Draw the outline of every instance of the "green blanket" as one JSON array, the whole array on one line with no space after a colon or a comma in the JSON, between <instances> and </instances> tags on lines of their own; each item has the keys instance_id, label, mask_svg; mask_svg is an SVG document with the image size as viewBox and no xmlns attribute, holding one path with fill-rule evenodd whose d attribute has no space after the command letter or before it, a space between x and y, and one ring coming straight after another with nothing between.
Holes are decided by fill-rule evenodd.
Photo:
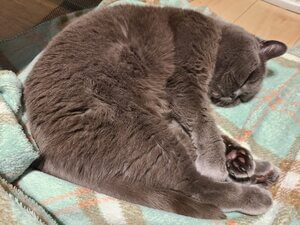
<instances>
[{"instance_id":1,"label":"green blanket","mask_svg":"<svg viewBox=\"0 0 300 225\"><path fill-rule=\"evenodd\" d=\"M216 108L215 113L219 125L223 130L242 142L251 147L253 153L256 157L271 161L282 170L282 174L277 184L270 189L274 198L274 204L270 211L261 216L248 216L237 213L226 214L229 219L222 221L201 220L182 216L127 203L73 184L38 171L27 170L14 184L25 192L30 198L27 197L7 183L4 179L0 179L0 224L55 224L52 218L60 224L72 225L81 224L85 225L100 224L145 224L149 225L202 224L288 224L295 225L300 223L300 155L299 151L300 143L299 139L300 129L300 94L298 90L300 83L300 57L295 53L287 54L268 63L268 76L264 81L262 90L256 98L250 102L233 108ZM12 72L5 71L1 72L10 75L9 82L0 87L0 125L0 176L10 181L14 180L23 172L36 157L36 152L29 144L14 115L19 112L13 106L15 101L20 101L20 81L24 82L34 62L29 66L19 76L19 82ZM125 1L103 0L99 8L122 3L168 5L189 8L189 3L184 0L166 0L146 2L137 0ZM22 151L15 143L23 143L17 140L24 140L24 150L25 154L21 157L17 151ZM2 124L8 123L6 117L13 118L13 129L7 127L1 128ZM209 10L199 7L199 11L209 14ZM4 90L10 90L10 96L3 96ZM4 81L0 78L0 85ZM29 198L35 199L35 203ZM45 210L36 204L40 204ZM19 130L13 133L14 129ZM6 111L1 110L6 107ZM5 172L2 168L6 168Z\"/></svg>"}]
</instances>

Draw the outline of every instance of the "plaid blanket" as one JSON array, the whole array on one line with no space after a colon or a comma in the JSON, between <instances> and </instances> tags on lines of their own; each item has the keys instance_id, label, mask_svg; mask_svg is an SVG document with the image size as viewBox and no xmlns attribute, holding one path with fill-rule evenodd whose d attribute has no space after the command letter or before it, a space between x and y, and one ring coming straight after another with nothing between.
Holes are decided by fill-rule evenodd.
<instances>
[{"instance_id":1,"label":"plaid blanket","mask_svg":"<svg viewBox=\"0 0 300 225\"><path fill-rule=\"evenodd\" d=\"M18 178L30 165L38 157L38 153L33 150L32 146L26 137L21 126L18 122L17 118L15 115L21 106L22 83L13 72L4 70L0 72L0 160L0 224L28 225L27 224L37 225L46 224L42 222L44 221L48 224L55 224L55 221L46 213L44 209L35 202L9 183Z\"/></svg>"},{"instance_id":2,"label":"plaid blanket","mask_svg":"<svg viewBox=\"0 0 300 225\"><path fill-rule=\"evenodd\" d=\"M300 82L300 56L293 54L285 54L284 56L273 60L268 63L268 76L263 83L263 88L257 97L249 103L232 108L215 108L215 117L219 125L223 130L242 142L251 147L253 153L256 157L271 161L281 169L282 173L278 183L270 189L274 199L274 204L270 211L262 216L248 216L237 213L227 214L228 219L223 221L203 220L195 219L127 203L73 184L38 171L29 170L18 179L14 184L25 192L29 196L45 208L48 213L60 224L113 224L117 225L126 224L168 225L185 224L227 224L231 225L240 224L286 224L295 225L300 223L300 155L299 151L300 143L300 112L299 108L300 96L298 89ZM105 0L100 4L100 8L122 3L168 5L179 7L189 7L189 3L184 0L139 1ZM19 75L20 80L24 82L32 66L31 65ZM201 7L202 12L209 13L207 9ZM0 219L0 224L4 224Z\"/></svg>"}]
</instances>

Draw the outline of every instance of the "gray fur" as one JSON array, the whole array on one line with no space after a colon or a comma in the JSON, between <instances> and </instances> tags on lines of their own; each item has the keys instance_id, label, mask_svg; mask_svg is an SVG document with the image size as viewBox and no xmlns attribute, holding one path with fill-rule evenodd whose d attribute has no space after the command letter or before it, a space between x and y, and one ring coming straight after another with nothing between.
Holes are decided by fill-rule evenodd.
<instances>
[{"instance_id":1,"label":"gray fur","mask_svg":"<svg viewBox=\"0 0 300 225\"><path fill-rule=\"evenodd\" d=\"M271 194L258 186L227 182L228 175L225 156L225 144L211 114L208 92L213 89L214 80L218 80L223 69L231 67L220 62L226 51L228 60L235 55L227 51L231 42L233 48L236 43L234 35L243 31L233 29L227 34L225 25L193 11L169 8L126 6L117 6L112 8L90 12L70 25L51 42L34 68L26 82L24 95L31 131L41 153L39 168L48 173L121 199L155 208L195 217L220 219L225 217L222 211L238 211L255 215L266 212L272 203ZM239 43L239 49L247 48L255 39L247 35L252 40ZM247 57L248 51L239 53L243 59ZM221 83L224 88L228 88L232 83Z\"/></svg>"},{"instance_id":2,"label":"gray fur","mask_svg":"<svg viewBox=\"0 0 300 225\"><path fill-rule=\"evenodd\" d=\"M261 84L266 74L265 64L267 60L282 55L287 49L286 45L280 42L271 40L271 41L262 40L247 32L243 28L219 21L216 22L223 24L222 34L222 38L218 52L215 72L211 82L210 83L210 96L213 103L219 106L234 106L242 102L246 102L252 99L258 92L260 90Z\"/></svg>"}]
</instances>

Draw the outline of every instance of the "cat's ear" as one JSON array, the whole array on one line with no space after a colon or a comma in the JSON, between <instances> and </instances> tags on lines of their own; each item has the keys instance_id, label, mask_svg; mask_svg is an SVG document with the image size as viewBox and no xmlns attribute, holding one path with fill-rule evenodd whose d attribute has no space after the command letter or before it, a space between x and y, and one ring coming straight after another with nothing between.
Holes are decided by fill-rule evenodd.
<instances>
[{"instance_id":1,"label":"cat's ear","mask_svg":"<svg viewBox=\"0 0 300 225\"><path fill-rule=\"evenodd\" d=\"M277 57L283 54L287 51L287 46L283 43L279 41L271 40L266 40L268 41L262 40L260 41L261 45L260 50L260 54L263 55L266 60Z\"/></svg>"}]
</instances>

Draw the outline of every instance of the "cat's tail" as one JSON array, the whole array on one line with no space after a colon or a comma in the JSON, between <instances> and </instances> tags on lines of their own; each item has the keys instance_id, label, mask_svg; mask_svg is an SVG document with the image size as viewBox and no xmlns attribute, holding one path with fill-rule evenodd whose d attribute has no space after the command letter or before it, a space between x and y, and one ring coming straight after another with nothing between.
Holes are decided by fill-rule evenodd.
<instances>
[{"instance_id":1,"label":"cat's tail","mask_svg":"<svg viewBox=\"0 0 300 225\"><path fill-rule=\"evenodd\" d=\"M97 188L99 192L112 196L118 199L145 206L179 214L192 217L207 219L225 219L226 217L224 213L215 205L202 203L193 198L182 193L174 190L166 189L146 188L135 186L119 185L113 184L103 183Z\"/></svg>"}]
</instances>

